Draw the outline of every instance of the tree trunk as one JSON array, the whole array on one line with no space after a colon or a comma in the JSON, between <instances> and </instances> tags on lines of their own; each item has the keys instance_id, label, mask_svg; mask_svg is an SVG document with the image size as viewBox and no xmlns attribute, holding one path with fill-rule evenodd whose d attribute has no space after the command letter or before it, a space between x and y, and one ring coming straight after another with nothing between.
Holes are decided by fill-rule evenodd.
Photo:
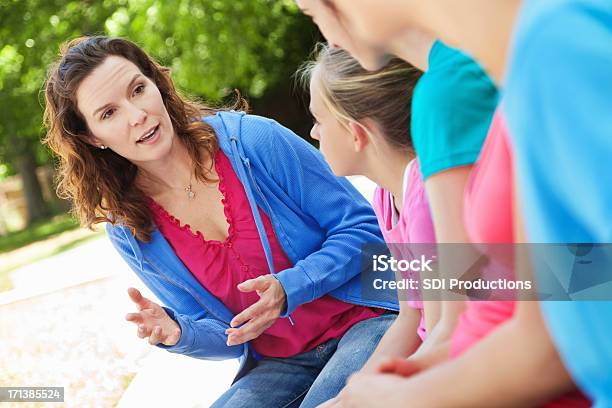
<instances>
[{"instance_id":1,"label":"tree trunk","mask_svg":"<svg viewBox=\"0 0 612 408\"><path fill-rule=\"evenodd\" d=\"M33 222L44 218L50 215L49 209L43 197L41 185L36 175L36 164L34 154L31 149L25 149L16 160L16 169L22 178L24 194L27 208L27 226L31 225Z\"/></svg>"}]
</instances>

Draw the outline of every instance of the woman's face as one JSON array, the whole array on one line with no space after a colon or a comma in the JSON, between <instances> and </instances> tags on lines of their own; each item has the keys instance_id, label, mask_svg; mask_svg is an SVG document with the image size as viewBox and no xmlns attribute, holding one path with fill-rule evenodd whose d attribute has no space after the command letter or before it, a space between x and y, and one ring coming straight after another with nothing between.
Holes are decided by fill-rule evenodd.
<instances>
[{"instance_id":1,"label":"woman's face","mask_svg":"<svg viewBox=\"0 0 612 408\"><path fill-rule=\"evenodd\" d=\"M309 108L314 118L314 124L311 130L310 134L312 138L319 141L320 150L323 155L336 176L347 176L356 174L355 170L357 159L352 134L333 114L327 107L321 96L320 82L316 77L316 70L310 83L310 104Z\"/></svg>"},{"instance_id":2,"label":"woman's face","mask_svg":"<svg viewBox=\"0 0 612 408\"><path fill-rule=\"evenodd\" d=\"M136 164L158 160L166 156L170 150L174 136L174 129L158 88L154 82L143 74L135 64L125 58L111 55L82 81L77 90L77 105L91 133L93 143L97 146L103 145Z\"/></svg>"}]
</instances>

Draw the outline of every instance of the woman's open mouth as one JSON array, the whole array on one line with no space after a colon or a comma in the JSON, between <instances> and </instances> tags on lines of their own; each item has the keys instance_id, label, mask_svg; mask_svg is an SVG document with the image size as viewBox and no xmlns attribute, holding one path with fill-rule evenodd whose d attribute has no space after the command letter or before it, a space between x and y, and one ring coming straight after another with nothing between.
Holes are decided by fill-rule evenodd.
<instances>
[{"instance_id":1,"label":"woman's open mouth","mask_svg":"<svg viewBox=\"0 0 612 408\"><path fill-rule=\"evenodd\" d=\"M155 142L159 137L160 132L159 129L159 125L157 125L157 126L146 134L141 137L136 143L147 144L151 144Z\"/></svg>"}]
</instances>

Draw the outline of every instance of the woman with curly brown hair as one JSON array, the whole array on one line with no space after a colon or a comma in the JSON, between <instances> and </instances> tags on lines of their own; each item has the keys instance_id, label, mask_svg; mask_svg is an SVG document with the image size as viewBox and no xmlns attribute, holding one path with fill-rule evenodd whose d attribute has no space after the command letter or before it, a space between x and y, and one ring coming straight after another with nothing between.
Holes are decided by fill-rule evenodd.
<instances>
[{"instance_id":1,"label":"woman with curly brown hair","mask_svg":"<svg viewBox=\"0 0 612 408\"><path fill-rule=\"evenodd\" d=\"M397 301L362 299L358 274L362 243L383 243L372 208L345 179L335 177L316 150L275 121L239 112L215 110L181 97L174 88L168 69L159 65L134 43L120 38L86 37L71 41L63 47L59 60L51 66L45 88L47 143L60 158L60 192L73 200L75 210L85 227L107 221L107 233L115 248L166 307L145 298L133 287L128 294L140 310L125 317L138 326L138 336L169 351L204 359L240 358L243 364L235 383L214 405L228 407L274 407L315 406L337 394L349 376L363 365L396 315Z\"/></svg>"}]
</instances>

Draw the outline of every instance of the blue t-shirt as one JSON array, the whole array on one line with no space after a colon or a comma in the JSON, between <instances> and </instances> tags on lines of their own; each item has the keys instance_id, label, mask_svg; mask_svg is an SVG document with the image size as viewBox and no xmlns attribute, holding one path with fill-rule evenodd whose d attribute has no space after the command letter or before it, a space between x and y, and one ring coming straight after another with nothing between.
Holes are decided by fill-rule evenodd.
<instances>
[{"instance_id":1,"label":"blue t-shirt","mask_svg":"<svg viewBox=\"0 0 612 408\"><path fill-rule=\"evenodd\" d=\"M516 31L505 91L505 109L513 145L520 197L529 241L547 243L612 243L612 3L607 0L529 0L523 6ZM591 301L542 302L542 307L547 324L565 363L578 385L594 400L597 407L612 407L612 301ZM612 284L603 280L594 282L595 289L612 299ZM599 277L610 274L602 271Z\"/></svg>"},{"instance_id":2,"label":"blue t-shirt","mask_svg":"<svg viewBox=\"0 0 612 408\"><path fill-rule=\"evenodd\" d=\"M498 100L497 87L479 64L461 51L447 46L440 41L436 41L430 51L428 69L419 80L413 92L411 131L413 142L421 167L422 174L424 179L436 173L455 167L473 164L477 159L487 133Z\"/></svg>"}]
</instances>

